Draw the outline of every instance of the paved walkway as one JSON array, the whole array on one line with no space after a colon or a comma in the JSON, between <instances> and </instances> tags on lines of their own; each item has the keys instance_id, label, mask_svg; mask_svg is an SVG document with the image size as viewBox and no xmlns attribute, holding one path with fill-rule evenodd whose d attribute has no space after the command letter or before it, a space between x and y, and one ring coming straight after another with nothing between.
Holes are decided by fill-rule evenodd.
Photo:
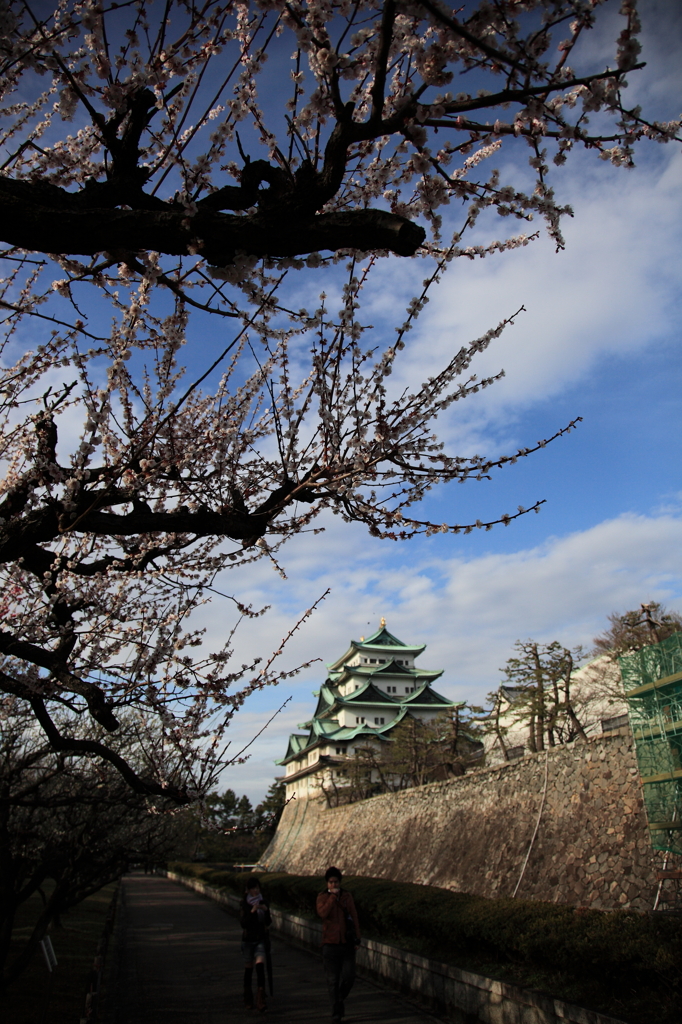
<instances>
[{"instance_id":1,"label":"paved walkway","mask_svg":"<svg viewBox=\"0 0 682 1024\"><path fill-rule=\"evenodd\" d=\"M267 1014L244 1010L242 991L243 966L240 951L241 931L236 919L209 900L164 878L133 873L123 880L123 913L105 1007L104 1024L232 1024L237 1022L263 1020L273 1024L329 1024L330 1011L320 957L272 938L275 996L269 997ZM392 1022L396 1024L438 1024L434 1017L359 977L347 1002L347 1023Z\"/></svg>"}]
</instances>

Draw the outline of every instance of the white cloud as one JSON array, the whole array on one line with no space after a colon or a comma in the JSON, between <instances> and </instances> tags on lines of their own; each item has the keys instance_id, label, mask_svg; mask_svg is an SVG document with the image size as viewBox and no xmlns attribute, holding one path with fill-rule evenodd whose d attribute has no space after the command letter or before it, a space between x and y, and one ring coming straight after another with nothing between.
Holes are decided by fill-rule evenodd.
<instances>
[{"instance_id":1,"label":"white cloud","mask_svg":"<svg viewBox=\"0 0 682 1024\"><path fill-rule=\"evenodd\" d=\"M244 752L248 759L244 764L230 767L225 770L218 785L220 791L230 787L239 795L246 792L254 806L261 800L277 774L282 770L273 763L285 755L288 734L298 730L298 724L312 713L310 698L290 703L277 717L276 721ZM270 691L271 710L245 710L239 713L229 731L231 746L228 753L234 757L251 741L278 706L277 699L282 696L281 704L286 697L278 691Z\"/></svg>"},{"instance_id":2,"label":"white cloud","mask_svg":"<svg viewBox=\"0 0 682 1024\"><path fill-rule=\"evenodd\" d=\"M445 669L439 688L447 695L476 702L499 684L499 669L511 655L514 640L530 636L544 642L557 639L569 646L581 643L589 646L593 637L605 627L607 614L638 606L641 601L653 599L674 606L682 596L682 519L669 514L652 516L625 515L525 550L474 557L439 557L452 550L452 541L427 547L430 554L420 562L408 561L408 549L375 543L354 528L335 523L327 534L314 540L298 538L289 545L286 561L291 581L271 586L265 565L254 567L245 582L249 598L260 598L268 591L274 608L265 618L246 625L238 641L238 651L268 653L295 619L295 608L304 609L327 585L333 589L329 597L307 626L296 635L284 659L288 666L316 655L327 663L345 652L349 640L374 630L383 614L391 630L404 641L428 643L423 665ZM250 738L267 716L290 694L293 702L254 745L250 762L227 772L223 784L259 798L275 774L274 759L284 755L288 733L315 710L311 692L325 677L322 664L256 697L236 719L230 734L234 742Z\"/></svg>"},{"instance_id":3,"label":"white cloud","mask_svg":"<svg viewBox=\"0 0 682 1024\"><path fill-rule=\"evenodd\" d=\"M604 627L607 615L652 598L679 608L682 595L682 518L672 496L648 515L625 515L594 523L604 512L595 511L591 527L514 551L514 531L504 533L507 551L481 554L483 537L473 546L446 536L399 546L371 540L362 527L328 517L326 535L294 537L280 555L290 580L282 582L265 561L228 577L220 588L272 610L264 618L244 623L237 635L237 664L276 648L298 616L329 586L332 594L288 646L282 660L286 668L316 656L326 663L344 652L350 638L371 632L384 614L391 629L404 640L429 644L423 663L445 669L440 688L449 695L478 702L494 686L517 638L588 644ZM521 417L609 365L674 337L682 265L679 260L680 156L674 147L641 146L635 172L614 168L590 154L574 153L565 168L551 169L558 202L573 204L576 216L564 222L567 249L558 255L546 237L514 252L471 262L456 260L411 334L390 381L395 391L414 387L441 368L457 349L524 305L528 312L471 367L481 377L505 367L506 379L449 412L439 431L460 452L493 451L526 441ZM254 697L236 718L231 733L235 746L251 738L271 711L290 694L293 700L251 749L251 760L225 774L224 784L259 799L276 772L272 761L284 754L288 733L313 713L312 691L325 677L323 664ZM660 118L676 116L670 105L680 67L673 40L681 22L667 5L645 0L645 74L632 74L628 98ZM395 259L381 261L363 298L362 323L374 322L376 344L389 344L407 303L429 270L426 262ZM330 309L338 308L338 279L332 273L296 281L297 302L315 306L319 288L328 290ZM608 61L623 20L615 14L607 29L594 37L589 58ZM527 151L520 144L511 164L502 164L502 178L528 183ZM496 218L482 218L474 241L491 241L511 225ZM224 605L215 603L206 622L215 643L225 636ZM585 466L584 492L566 496L577 507L592 504L591 463ZM645 358L631 360L631 373L646 373ZM662 499L654 486L638 506ZM304 365L304 345L295 357Z\"/></svg>"},{"instance_id":4,"label":"white cloud","mask_svg":"<svg viewBox=\"0 0 682 1024\"><path fill-rule=\"evenodd\" d=\"M433 296L395 372L395 390L414 385L440 369L461 345L479 336L524 305L527 310L471 367L480 378L505 369L506 377L486 391L454 407L440 430L447 436L477 446L489 428L509 430L509 418L585 379L600 362L633 353L673 334L678 317L682 266L678 258L681 199L682 157L671 149L662 165L640 167L632 173L582 162L582 173L574 174L559 190L560 197L573 203L577 216L565 223L566 251L556 254L549 239L542 238L515 252L472 262L457 261Z\"/></svg>"}]
</instances>

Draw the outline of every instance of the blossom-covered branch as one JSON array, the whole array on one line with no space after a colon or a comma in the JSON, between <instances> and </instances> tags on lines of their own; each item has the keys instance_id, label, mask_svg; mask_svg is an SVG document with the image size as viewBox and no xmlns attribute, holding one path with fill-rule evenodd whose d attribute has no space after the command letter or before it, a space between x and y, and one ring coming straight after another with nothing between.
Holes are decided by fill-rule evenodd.
<instances>
[{"instance_id":1,"label":"blossom-covered branch","mask_svg":"<svg viewBox=\"0 0 682 1024\"><path fill-rule=\"evenodd\" d=\"M576 0L494 0L453 11L439 0L253 0L166 0L109 7L96 0L64 0L51 9L11 1L0 8L0 317L0 460L0 689L29 709L56 751L108 761L137 792L187 801L202 797L231 759L224 730L251 693L286 676L267 656L234 667L231 621L214 651L191 618L224 587L224 574L263 558L284 576L279 549L293 535L321 529L319 516L330 511L386 539L493 528L540 508L542 496L532 494L530 507L469 522L434 523L417 508L433 485L486 478L573 429L579 418L557 426L554 435L495 456L450 453L436 432L456 406L499 380L503 371L478 379L471 362L519 319L523 306L472 342L454 341L446 364L422 373L401 363L430 295L458 262L507 254L537 238L536 217L561 249L561 218L573 212L554 195L550 174L579 147L617 165L632 166L636 145L676 138L680 122L655 122L624 102L627 76L641 71L635 0L621 2L622 28L612 55L580 51L603 5ZM419 277L395 322L371 324L387 275L413 256ZM115 747L121 716L131 710L151 719L144 773ZM73 727L85 716L97 724L96 740ZM262 614L233 597L237 620ZM497 213L512 230L489 232L488 213ZM527 154L534 184L517 159Z\"/></svg>"}]
</instances>

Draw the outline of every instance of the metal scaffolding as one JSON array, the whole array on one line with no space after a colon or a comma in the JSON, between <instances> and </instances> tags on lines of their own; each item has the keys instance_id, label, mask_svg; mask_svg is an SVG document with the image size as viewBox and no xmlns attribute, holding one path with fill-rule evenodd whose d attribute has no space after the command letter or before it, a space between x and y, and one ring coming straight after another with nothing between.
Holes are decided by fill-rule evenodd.
<instances>
[{"instance_id":1,"label":"metal scaffolding","mask_svg":"<svg viewBox=\"0 0 682 1024\"><path fill-rule=\"evenodd\" d=\"M625 694L627 699L653 849L682 855L682 632L677 632L662 641L619 659Z\"/></svg>"}]
</instances>

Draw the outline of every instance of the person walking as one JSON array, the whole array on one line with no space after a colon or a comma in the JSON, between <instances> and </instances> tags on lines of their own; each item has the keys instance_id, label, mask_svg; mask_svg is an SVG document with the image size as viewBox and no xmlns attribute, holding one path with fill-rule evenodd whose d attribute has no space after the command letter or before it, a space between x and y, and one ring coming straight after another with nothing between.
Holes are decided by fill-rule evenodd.
<instances>
[{"instance_id":1,"label":"person walking","mask_svg":"<svg viewBox=\"0 0 682 1024\"><path fill-rule=\"evenodd\" d=\"M316 909L323 922L322 939L323 962L332 1008L332 1024L340 1024L345 1012L344 1003L355 981L355 952L360 943L360 930L357 912L351 894L341 888L342 873L338 868L330 867L325 874L326 889L317 896Z\"/></svg>"},{"instance_id":2,"label":"person walking","mask_svg":"<svg viewBox=\"0 0 682 1024\"><path fill-rule=\"evenodd\" d=\"M245 894L240 905L240 923L243 930L241 948L245 966L244 977L244 1000L246 1009L252 1009L254 1005L252 979L254 965L256 972L257 986L255 1007L259 1012L266 1011L265 988L265 964L269 946L269 938L268 929L271 923L270 910L261 891L259 879L255 876L247 878Z\"/></svg>"}]
</instances>

